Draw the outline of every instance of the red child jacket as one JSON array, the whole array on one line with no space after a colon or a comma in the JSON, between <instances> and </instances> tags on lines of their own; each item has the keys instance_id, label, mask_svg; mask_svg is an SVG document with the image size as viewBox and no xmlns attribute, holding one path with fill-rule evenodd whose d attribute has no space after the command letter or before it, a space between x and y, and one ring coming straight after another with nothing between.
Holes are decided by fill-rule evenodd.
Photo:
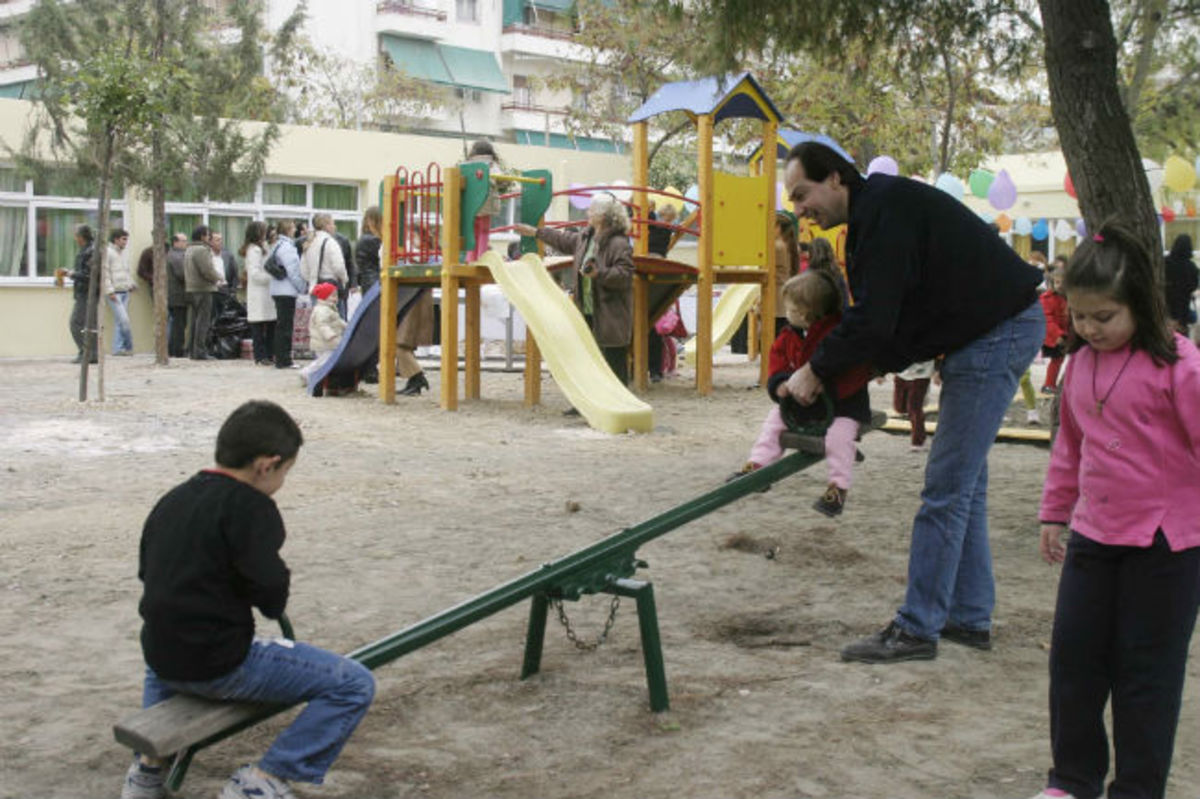
<instances>
[{"instance_id":1,"label":"red child jacket","mask_svg":"<svg viewBox=\"0 0 1200 799\"><path fill-rule=\"evenodd\" d=\"M792 373L808 363L823 338L837 326L841 318L841 313L835 313L811 325L804 335L790 324L785 326L772 345L769 357L769 368L768 391L773 401L778 402L776 387L790 377ZM866 388L873 374L873 368L868 364L860 364L848 370L836 378L832 384L835 397L835 414L841 416L847 416L863 421L869 421L869 401Z\"/></svg>"},{"instance_id":2,"label":"red child jacket","mask_svg":"<svg viewBox=\"0 0 1200 799\"><path fill-rule=\"evenodd\" d=\"M1046 320L1046 332L1043 347L1055 347L1067 336L1069 327L1069 314L1067 300L1062 294L1049 290L1041 295L1040 299Z\"/></svg>"}]
</instances>

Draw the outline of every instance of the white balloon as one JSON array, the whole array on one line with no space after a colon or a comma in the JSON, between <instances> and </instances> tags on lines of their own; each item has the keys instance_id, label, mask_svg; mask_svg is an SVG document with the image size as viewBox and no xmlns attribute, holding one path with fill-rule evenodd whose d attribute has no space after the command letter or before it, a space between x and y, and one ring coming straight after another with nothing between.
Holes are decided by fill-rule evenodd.
<instances>
[{"instance_id":1,"label":"white balloon","mask_svg":"<svg viewBox=\"0 0 1200 799\"><path fill-rule=\"evenodd\" d=\"M1073 225L1064 219L1059 219L1054 228L1054 236L1056 240L1064 241L1075 237L1075 229Z\"/></svg>"},{"instance_id":2,"label":"white balloon","mask_svg":"<svg viewBox=\"0 0 1200 799\"><path fill-rule=\"evenodd\" d=\"M632 191L629 189L618 189L614 188L612 191L613 195L620 201L624 203L630 201L632 196ZM616 186L627 186L630 184L624 180L619 179L612 181L611 185Z\"/></svg>"}]
</instances>

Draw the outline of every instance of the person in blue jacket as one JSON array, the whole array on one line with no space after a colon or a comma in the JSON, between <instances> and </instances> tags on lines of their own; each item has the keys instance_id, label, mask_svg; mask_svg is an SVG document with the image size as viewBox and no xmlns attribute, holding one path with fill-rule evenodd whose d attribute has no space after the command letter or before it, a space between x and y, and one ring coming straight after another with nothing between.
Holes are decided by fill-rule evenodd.
<instances>
[{"instance_id":1,"label":"person in blue jacket","mask_svg":"<svg viewBox=\"0 0 1200 799\"><path fill-rule=\"evenodd\" d=\"M919 510L913 524L906 598L894 618L885 628L842 649L842 660L877 663L936 658L939 637L979 649L990 649L994 588L987 525L987 456L1020 378L1042 343L1045 321L1038 298L1039 270L1028 265L973 212L951 195L912 179L876 174L864 179L853 164L825 145L809 141L793 147L785 162L784 182L795 211L826 229L847 222L848 279L855 304L823 341L810 362L789 379L791 396L810 404L827 384L855 365L870 361L878 373L899 372L910 364L944 355L937 432L931 446Z\"/></svg>"}]
</instances>

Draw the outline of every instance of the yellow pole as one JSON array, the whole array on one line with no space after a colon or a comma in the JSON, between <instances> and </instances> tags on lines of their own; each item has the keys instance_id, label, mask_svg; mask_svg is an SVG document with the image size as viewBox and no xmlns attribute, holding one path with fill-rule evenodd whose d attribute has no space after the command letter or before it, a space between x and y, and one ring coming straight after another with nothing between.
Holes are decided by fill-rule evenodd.
<instances>
[{"instance_id":1,"label":"yellow pole","mask_svg":"<svg viewBox=\"0 0 1200 799\"><path fill-rule=\"evenodd\" d=\"M480 399L481 359L481 288L479 283L471 282L466 285L465 326L464 342L465 354L465 396L469 399Z\"/></svg>"},{"instance_id":2,"label":"yellow pole","mask_svg":"<svg viewBox=\"0 0 1200 799\"><path fill-rule=\"evenodd\" d=\"M378 371L379 375L379 399L385 403L390 404L395 402L395 383L396 327L395 322L397 298L397 283L389 275L389 267L393 266L390 260L391 243L399 227L399 220L394 219L395 207L391 199L396 180L394 174L384 178L382 194L387 207L382 215L380 258L381 267L380 278L380 338Z\"/></svg>"},{"instance_id":3,"label":"yellow pole","mask_svg":"<svg viewBox=\"0 0 1200 799\"><path fill-rule=\"evenodd\" d=\"M525 407L531 407L540 404L541 394L541 361L540 350L531 328L526 323L526 339L524 381L525 394L524 401ZM541 239L536 239L537 253L541 259L545 257L545 246ZM545 221L543 216L537 223L538 227L544 226Z\"/></svg>"},{"instance_id":4,"label":"yellow pole","mask_svg":"<svg viewBox=\"0 0 1200 799\"><path fill-rule=\"evenodd\" d=\"M459 265L462 180L461 173L456 165L445 172L443 207L441 293L441 408L450 411L458 409L458 354L457 350L458 328L458 296L459 280L456 274Z\"/></svg>"},{"instance_id":5,"label":"yellow pole","mask_svg":"<svg viewBox=\"0 0 1200 799\"><path fill-rule=\"evenodd\" d=\"M648 387L648 346L649 330L648 285L645 277L635 271L633 282L633 319L632 344L634 383L634 389L643 393ZM648 182L648 126L646 122L640 122L633 125L633 185L646 186ZM648 255L648 237L652 227L645 223L633 245L636 255ZM645 191L635 191L634 198L636 214L641 219L648 218L648 199Z\"/></svg>"},{"instance_id":6,"label":"yellow pole","mask_svg":"<svg viewBox=\"0 0 1200 799\"><path fill-rule=\"evenodd\" d=\"M712 372L713 360L712 343L713 321L713 265L712 261L714 201L713 196L713 120L711 115L705 114L697 117L698 165L699 200L701 207L699 237L697 255L698 276L697 287L696 374L696 386L698 394L709 395L712 391Z\"/></svg>"},{"instance_id":7,"label":"yellow pole","mask_svg":"<svg viewBox=\"0 0 1200 799\"><path fill-rule=\"evenodd\" d=\"M760 350L762 357L760 361L760 385L766 386L769 376L769 353L775 336L775 319L779 314L781 299L776 296L775 231L777 149L778 121L768 120L763 123L763 141L760 171L763 180L767 213L764 268L766 274L761 293Z\"/></svg>"}]
</instances>

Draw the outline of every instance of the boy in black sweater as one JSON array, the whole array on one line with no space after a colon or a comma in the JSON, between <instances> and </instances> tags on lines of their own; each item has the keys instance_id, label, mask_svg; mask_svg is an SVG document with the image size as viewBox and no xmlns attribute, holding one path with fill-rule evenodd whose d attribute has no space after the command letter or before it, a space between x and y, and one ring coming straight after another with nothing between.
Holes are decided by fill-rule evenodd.
<instances>
[{"instance_id":1,"label":"boy in black sweater","mask_svg":"<svg viewBox=\"0 0 1200 799\"><path fill-rule=\"evenodd\" d=\"M308 704L257 764L239 768L224 787L220 799L293 798L287 779L319 783L365 713L374 695L374 678L364 666L342 656L284 638L254 638L253 606L269 618L280 618L288 599L289 571L279 555L286 533L272 495L281 488L303 442L299 427L281 407L268 401L249 401L234 411L222 426L217 439L215 467L201 471L160 499L145 522L140 547L138 575L145 587L139 610L144 622L140 640L147 665L142 706L149 707L179 692L215 699ZM160 799L165 796L165 763L138 754L127 773L121 799Z\"/></svg>"}]
</instances>

